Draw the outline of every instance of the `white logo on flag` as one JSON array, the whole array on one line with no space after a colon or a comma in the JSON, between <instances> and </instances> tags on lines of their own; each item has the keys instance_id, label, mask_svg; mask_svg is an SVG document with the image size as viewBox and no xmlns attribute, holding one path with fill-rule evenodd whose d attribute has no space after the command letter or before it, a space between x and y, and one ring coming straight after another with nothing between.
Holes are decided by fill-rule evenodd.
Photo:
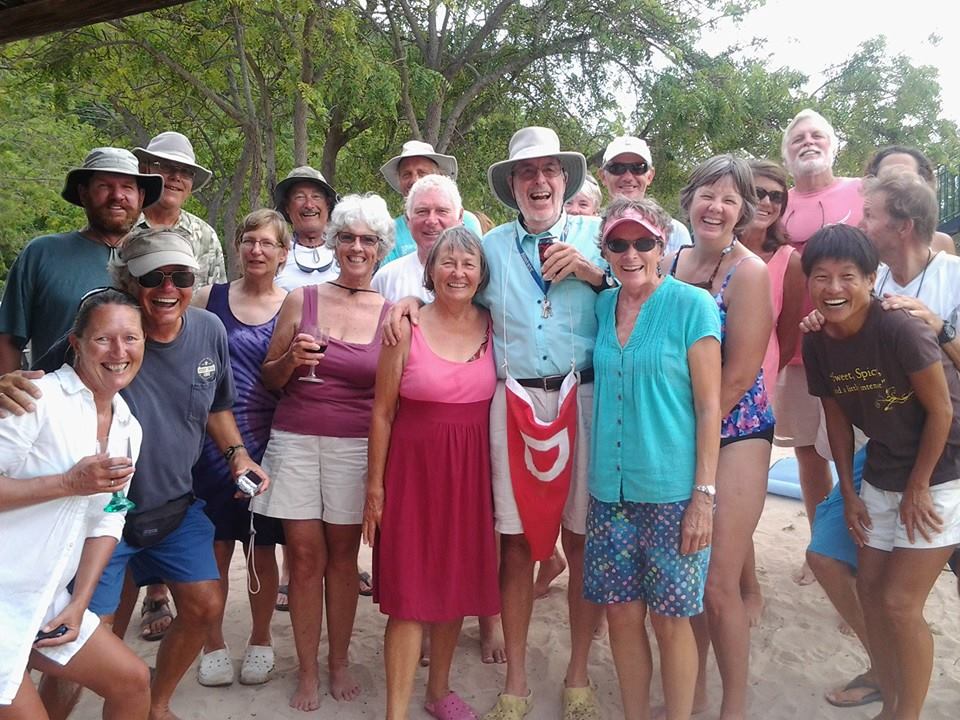
<instances>
[{"instance_id":1,"label":"white logo on flag","mask_svg":"<svg viewBox=\"0 0 960 720\"><path fill-rule=\"evenodd\" d=\"M557 478L567 465L570 454L570 444L568 432L564 429L553 436L544 440L538 440L520 432L525 445L524 458L526 467L532 476L542 482L550 482ZM539 470L533 460L532 449L542 453L557 447L559 452L552 466L546 471Z\"/></svg>"}]
</instances>

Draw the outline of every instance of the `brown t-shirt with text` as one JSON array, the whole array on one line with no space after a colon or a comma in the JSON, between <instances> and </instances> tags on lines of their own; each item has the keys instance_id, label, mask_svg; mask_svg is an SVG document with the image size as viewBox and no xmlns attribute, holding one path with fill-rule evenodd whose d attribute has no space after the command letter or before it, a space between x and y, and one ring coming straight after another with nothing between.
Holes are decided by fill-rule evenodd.
<instances>
[{"instance_id":1,"label":"brown t-shirt with text","mask_svg":"<svg viewBox=\"0 0 960 720\"><path fill-rule=\"evenodd\" d=\"M909 376L938 362L943 363L955 415L946 446L929 482L933 485L960 478L960 376L952 363L941 350L933 333L922 321L901 310L883 311L879 301L873 300L862 329L853 336L842 339L831 338L824 332L806 334L803 340L803 357L810 394L820 397L832 397L840 406L849 421L870 437L863 479L881 490L903 492L915 461L926 413L914 392Z\"/></svg>"}]
</instances>

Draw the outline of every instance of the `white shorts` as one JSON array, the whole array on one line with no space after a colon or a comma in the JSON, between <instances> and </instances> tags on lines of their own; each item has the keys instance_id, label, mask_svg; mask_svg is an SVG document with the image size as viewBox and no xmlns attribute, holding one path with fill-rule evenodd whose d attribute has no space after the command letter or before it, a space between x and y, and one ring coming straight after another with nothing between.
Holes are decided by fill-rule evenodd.
<instances>
[{"instance_id":1,"label":"white shorts","mask_svg":"<svg viewBox=\"0 0 960 720\"><path fill-rule=\"evenodd\" d=\"M490 411L490 437L492 476L496 531L502 534L517 535L524 533L513 491L509 468L506 426L506 398L504 381L498 380ZM562 517L562 526L577 534L585 535L589 495L588 488L589 459L592 425L594 385L590 383L578 386L578 426L570 488ZM560 392L531 388L525 388L531 399L537 418L549 420L556 418Z\"/></svg>"},{"instance_id":2,"label":"white shorts","mask_svg":"<svg viewBox=\"0 0 960 720\"><path fill-rule=\"evenodd\" d=\"M62 666L66 665L83 646L101 624L100 618L90 610L86 609L83 614L78 636L75 640L62 645L39 648L34 648L35 651ZM41 628L58 615L66 606L65 602L60 608L55 607L60 603L55 603L48 611L41 624Z\"/></svg>"},{"instance_id":3,"label":"white shorts","mask_svg":"<svg viewBox=\"0 0 960 720\"><path fill-rule=\"evenodd\" d=\"M809 394L804 366L800 365L788 365L782 369L779 375L774 400L774 413L776 420L774 445L781 447L800 447L813 446L816 441L822 414L820 399Z\"/></svg>"},{"instance_id":4,"label":"white shorts","mask_svg":"<svg viewBox=\"0 0 960 720\"><path fill-rule=\"evenodd\" d=\"M319 519L335 525L359 525L362 521L362 511L366 492L367 438L345 438L305 435L273 429L261 464L272 480L266 492L251 501L251 510L262 515L284 519Z\"/></svg>"},{"instance_id":5,"label":"white shorts","mask_svg":"<svg viewBox=\"0 0 960 720\"><path fill-rule=\"evenodd\" d=\"M867 508L873 526L871 530L866 531L867 538L866 543L869 547L888 552L895 548L924 549L948 547L960 543L960 479L936 485L931 487L930 492L934 508L943 521L943 531L932 536L928 543L919 533L914 532L914 542L910 543L899 515L899 508L903 493L877 489L865 480L861 486L860 496Z\"/></svg>"}]
</instances>

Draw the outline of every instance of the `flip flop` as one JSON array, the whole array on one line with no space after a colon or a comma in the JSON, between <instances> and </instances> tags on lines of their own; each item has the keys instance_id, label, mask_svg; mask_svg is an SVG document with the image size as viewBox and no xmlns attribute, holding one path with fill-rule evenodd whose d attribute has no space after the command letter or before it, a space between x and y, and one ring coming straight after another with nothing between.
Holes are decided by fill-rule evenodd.
<instances>
[{"instance_id":1,"label":"flip flop","mask_svg":"<svg viewBox=\"0 0 960 720\"><path fill-rule=\"evenodd\" d=\"M360 571L358 574L360 584L359 595L367 597L372 596L373 593L372 580L370 573L366 571Z\"/></svg>"},{"instance_id":2,"label":"flip flop","mask_svg":"<svg viewBox=\"0 0 960 720\"><path fill-rule=\"evenodd\" d=\"M881 694L875 683L867 679L867 673L863 673L855 677L842 688L839 692L844 692L861 689L871 691L856 700L837 700L833 699L827 694L824 696L828 703L836 707L848 708L853 707L858 707L882 700Z\"/></svg>"},{"instance_id":3,"label":"flip flop","mask_svg":"<svg viewBox=\"0 0 960 720\"><path fill-rule=\"evenodd\" d=\"M287 598L287 602L281 602L278 600L275 605L276 611L289 612L289 606L288 585L283 584L278 586L278 596L283 595Z\"/></svg>"},{"instance_id":4,"label":"flip flop","mask_svg":"<svg viewBox=\"0 0 960 720\"><path fill-rule=\"evenodd\" d=\"M174 617L169 607L170 599L166 597L156 600L145 597L141 606L141 613L140 630L141 638L146 641L158 641L163 639L169 627L169 624L161 630L154 632L150 632L150 626L155 623L165 618L169 618L172 621Z\"/></svg>"}]
</instances>

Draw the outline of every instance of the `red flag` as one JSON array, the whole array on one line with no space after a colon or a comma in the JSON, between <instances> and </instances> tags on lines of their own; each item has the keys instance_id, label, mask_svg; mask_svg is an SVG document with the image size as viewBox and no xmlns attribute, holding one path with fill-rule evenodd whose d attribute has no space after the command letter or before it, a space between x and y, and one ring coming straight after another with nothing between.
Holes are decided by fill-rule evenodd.
<instances>
[{"instance_id":1,"label":"red flag","mask_svg":"<svg viewBox=\"0 0 960 720\"><path fill-rule=\"evenodd\" d=\"M549 558L553 551L570 485L577 430L577 376L571 371L561 384L557 418L548 422L537 418L530 397L524 387L508 376L505 383L506 395L508 454L513 491L525 534L535 561L543 561Z\"/></svg>"}]
</instances>

